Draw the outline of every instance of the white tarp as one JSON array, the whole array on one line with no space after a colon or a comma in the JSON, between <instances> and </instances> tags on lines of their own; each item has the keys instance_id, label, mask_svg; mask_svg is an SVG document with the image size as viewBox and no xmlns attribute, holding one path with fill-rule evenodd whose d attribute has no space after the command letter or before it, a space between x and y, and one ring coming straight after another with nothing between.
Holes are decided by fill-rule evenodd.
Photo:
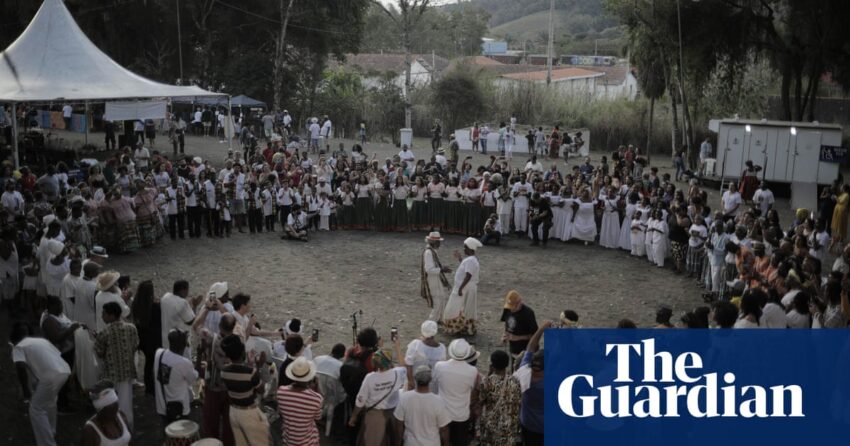
<instances>
[{"instance_id":1,"label":"white tarp","mask_svg":"<svg viewBox=\"0 0 850 446\"><path fill-rule=\"evenodd\" d=\"M0 56L0 101L67 101L199 96L223 96L197 87L172 86L144 78L122 67L99 49L85 36L61 0L44 0L43 4L23 33Z\"/></svg>"},{"instance_id":2,"label":"white tarp","mask_svg":"<svg viewBox=\"0 0 850 446\"><path fill-rule=\"evenodd\" d=\"M110 121L133 120L156 119L164 119L166 116L167 102L162 99L157 101L110 102L105 102L105 109L104 119Z\"/></svg>"}]
</instances>

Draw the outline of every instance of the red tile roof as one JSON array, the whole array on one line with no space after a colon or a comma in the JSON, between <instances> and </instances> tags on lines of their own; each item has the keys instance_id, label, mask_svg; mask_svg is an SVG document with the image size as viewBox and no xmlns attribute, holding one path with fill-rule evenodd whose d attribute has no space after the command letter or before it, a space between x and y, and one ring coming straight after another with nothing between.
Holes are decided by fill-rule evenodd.
<instances>
[{"instance_id":1,"label":"red tile roof","mask_svg":"<svg viewBox=\"0 0 850 446\"><path fill-rule=\"evenodd\" d=\"M552 70L552 80L555 81L564 80L572 78L599 77L603 76L605 74L599 72L578 68L561 68ZM505 74L500 77L516 80L537 81L546 80L547 74L546 70L539 71L525 72L517 73Z\"/></svg>"}]
</instances>

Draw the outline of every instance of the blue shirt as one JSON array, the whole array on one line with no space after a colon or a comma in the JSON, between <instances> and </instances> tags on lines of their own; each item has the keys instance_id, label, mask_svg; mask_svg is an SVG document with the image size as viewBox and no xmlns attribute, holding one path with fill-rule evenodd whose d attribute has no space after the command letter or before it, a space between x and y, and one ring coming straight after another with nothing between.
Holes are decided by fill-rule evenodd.
<instances>
[{"instance_id":1,"label":"blue shirt","mask_svg":"<svg viewBox=\"0 0 850 446\"><path fill-rule=\"evenodd\" d=\"M539 433L544 433L544 379L540 379L536 381L532 378L528 389L521 395L520 422L521 426L528 430ZM522 359L520 367L529 365L533 356L533 352L526 352Z\"/></svg>"}]
</instances>

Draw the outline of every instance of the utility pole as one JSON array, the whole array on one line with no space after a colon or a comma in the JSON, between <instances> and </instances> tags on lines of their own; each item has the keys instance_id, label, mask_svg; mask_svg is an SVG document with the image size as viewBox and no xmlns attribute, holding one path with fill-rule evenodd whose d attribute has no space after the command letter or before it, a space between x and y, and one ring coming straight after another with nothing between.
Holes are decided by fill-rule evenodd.
<instances>
[{"instance_id":1,"label":"utility pole","mask_svg":"<svg viewBox=\"0 0 850 446\"><path fill-rule=\"evenodd\" d=\"M180 8L180 1L176 0L176 14L177 26L178 40L177 44L178 48L179 68L180 83L183 84L184 80L183 66L182 45L181 29Z\"/></svg>"},{"instance_id":2,"label":"utility pole","mask_svg":"<svg viewBox=\"0 0 850 446\"><path fill-rule=\"evenodd\" d=\"M550 7L548 29L547 63L547 73L546 82L547 86L551 84L552 72L552 62L553 54L554 38L553 34L554 28L554 16L555 4L554 0L550 0Z\"/></svg>"}]
</instances>

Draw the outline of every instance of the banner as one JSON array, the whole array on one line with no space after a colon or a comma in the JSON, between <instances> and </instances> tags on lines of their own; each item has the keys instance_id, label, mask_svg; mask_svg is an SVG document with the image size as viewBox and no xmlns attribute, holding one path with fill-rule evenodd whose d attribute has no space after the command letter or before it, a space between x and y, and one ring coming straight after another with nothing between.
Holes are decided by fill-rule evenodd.
<instances>
[{"instance_id":1,"label":"banner","mask_svg":"<svg viewBox=\"0 0 850 446\"><path fill-rule=\"evenodd\" d=\"M779 445L799 446L813 440L847 442L850 425L850 337L846 330L687 330L634 330L550 329L545 332L545 445L609 445L654 446L677 443L690 446Z\"/></svg>"},{"instance_id":2,"label":"banner","mask_svg":"<svg viewBox=\"0 0 850 446\"><path fill-rule=\"evenodd\" d=\"M106 102L105 107L105 113L103 119L110 121L135 120L154 119L164 119L166 116L167 101L131 101L129 102Z\"/></svg>"}]
</instances>

